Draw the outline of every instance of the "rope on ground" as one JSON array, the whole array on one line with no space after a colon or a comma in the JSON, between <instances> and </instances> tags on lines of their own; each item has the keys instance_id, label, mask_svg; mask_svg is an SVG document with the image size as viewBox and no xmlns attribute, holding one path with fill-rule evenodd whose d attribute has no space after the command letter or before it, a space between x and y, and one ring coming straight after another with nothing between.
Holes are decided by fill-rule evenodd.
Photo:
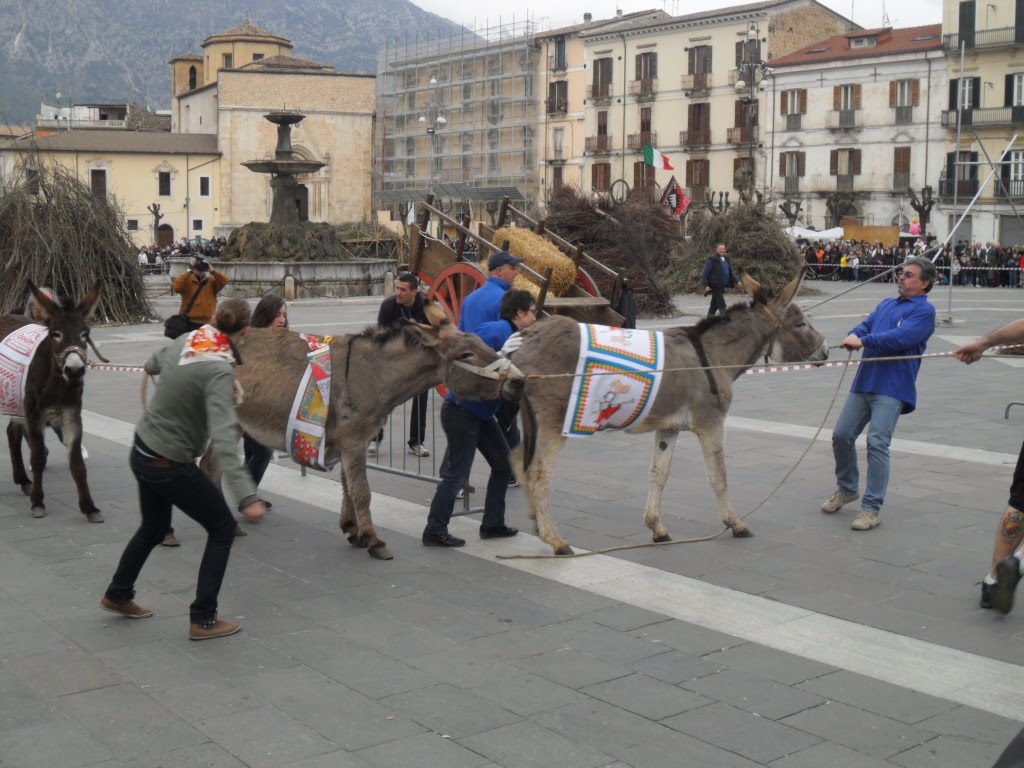
<instances>
[{"instance_id":1,"label":"rope on ground","mask_svg":"<svg viewBox=\"0 0 1024 768\"><path fill-rule=\"evenodd\" d=\"M569 555L544 554L530 555L519 554L513 555L496 555L496 559L573 559L634 549L661 547L679 544L709 541L718 538L731 528L723 524L723 528L716 533L698 537L659 542L650 542L639 544L620 545L597 550L578 553L574 552ZM795 463L769 493L750 510L739 518L744 522L773 497L801 464L817 441L833 409L844 381L848 367L844 366L843 372L838 382L834 393L823 417L813 436Z\"/></svg>"}]
</instances>

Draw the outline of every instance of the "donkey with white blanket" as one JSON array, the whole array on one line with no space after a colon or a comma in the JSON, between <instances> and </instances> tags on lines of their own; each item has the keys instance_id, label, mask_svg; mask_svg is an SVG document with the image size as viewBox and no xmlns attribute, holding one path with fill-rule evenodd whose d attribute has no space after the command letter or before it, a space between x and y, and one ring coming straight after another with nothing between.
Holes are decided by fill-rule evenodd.
<instances>
[{"instance_id":1,"label":"donkey with white blanket","mask_svg":"<svg viewBox=\"0 0 1024 768\"><path fill-rule=\"evenodd\" d=\"M661 518L661 496L669 474L676 439L681 429L695 432L701 445L710 484L715 494L722 522L738 537L751 535L746 524L735 516L728 499L724 450L724 421L732 399L732 383L764 355L786 362L826 360L828 351L823 337L809 324L801 310L792 302L801 281L799 276L777 294L745 274L740 278L752 302L730 307L723 316L704 320L694 327L678 327L665 331L658 340L616 350L601 349L601 336L588 332L588 347L599 351L580 372L581 325L564 316L554 316L523 331L524 342L512 359L527 378L522 402L523 442L511 455L516 474L524 483L531 519L535 519L540 536L558 554L572 554L572 549L559 534L550 513L549 493L553 470L567 435L589 434L618 419L627 432L655 432L655 447L644 519L656 542L671 540ZM576 391L581 387L598 392L597 407L587 407ZM612 370L615 385L601 383ZM628 368L621 365L622 358L631 358ZM640 402L646 390L649 401Z\"/></svg>"}]
</instances>

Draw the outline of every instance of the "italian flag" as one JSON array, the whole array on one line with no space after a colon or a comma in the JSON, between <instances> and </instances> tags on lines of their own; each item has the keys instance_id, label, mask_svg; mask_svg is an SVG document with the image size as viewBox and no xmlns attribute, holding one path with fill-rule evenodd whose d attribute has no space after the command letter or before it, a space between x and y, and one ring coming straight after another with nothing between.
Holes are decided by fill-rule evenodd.
<instances>
[{"instance_id":1,"label":"italian flag","mask_svg":"<svg viewBox=\"0 0 1024 768\"><path fill-rule=\"evenodd\" d=\"M645 163L652 166L657 169L670 170L674 169L668 157L649 145L645 145L644 152Z\"/></svg>"}]
</instances>

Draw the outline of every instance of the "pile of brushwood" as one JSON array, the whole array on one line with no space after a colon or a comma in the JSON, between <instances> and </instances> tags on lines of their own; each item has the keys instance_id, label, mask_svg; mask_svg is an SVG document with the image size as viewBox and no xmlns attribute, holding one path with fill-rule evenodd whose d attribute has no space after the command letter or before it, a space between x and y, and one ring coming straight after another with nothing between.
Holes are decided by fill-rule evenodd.
<instances>
[{"instance_id":1,"label":"pile of brushwood","mask_svg":"<svg viewBox=\"0 0 1024 768\"><path fill-rule=\"evenodd\" d=\"M99 281L100 292L93 322L108 323L133 323L157 316L147 301L142 275L137 263L137 251L127 231L123 214L112 197L99 198L75 175L61 165L43 163L37 154L25 153L12 172L0 177L0 264L4 277L0 282L0 312L23 312L28 293L27 282L52 288L57 295L79 300Z\"/></svg>"},{"instance_id":2,"label":"pile of brushwood","mask_svg":"<svg viewBox=\"0 0 1024 768\"><path fill-rule=\"evenodd\" d=\"M634 196L623 202L602 202L596 205L587 197L571 186L563 186L554 192L547 205L544 218L545 228L574 244L578 244L589 255L627 278L634 291L639 311L645 314L664 314L672 312L672 287L666 284L660 275L670 266L683 242L678 220L670 216L664 207L640 196ZM587 267L585 262L580 264L600 287L603 295L610 297L612 289L611 280L598 270Z\"/></svg>"},{"instance_id":3,"label":"pile of brushwood","mask_svg":"<svg viewBox=\"0 0 1024 768\"><path fill-rule=\"evenodd\" d=\"M692 293L700 290L700 277L703 266L720 242L725 244L734 271L744 270L760 282L779 287L793 279L802 267L803 262L792 240L786 235L780 222L769 213L763 204L741 202L716 215L709 213L704 205L689 213L692 238L685 243L661 278L673 292Z\"/></svg>"},{"instance_id":4,"label":"pile of brushwood","mask_svg":"<svg viewBox=\"0 0 1024 768\"><path fill-rule=\"evenodd\" d=\"M336 225L325 223L304 222L297 224L280 224L251 222L233 231L221 256L222 261L299 262L343 262L358 259L399 259L404 250L402 235L373 222L365 221Z\"/></svg>"}]
</instances>

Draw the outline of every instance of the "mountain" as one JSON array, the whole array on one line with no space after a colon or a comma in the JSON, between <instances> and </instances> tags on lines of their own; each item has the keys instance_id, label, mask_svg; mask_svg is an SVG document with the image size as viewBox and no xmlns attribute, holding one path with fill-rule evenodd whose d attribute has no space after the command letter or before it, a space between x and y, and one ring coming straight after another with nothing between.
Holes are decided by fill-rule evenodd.
<instances>
[{"instance_id":1,"label":"mountain","mask_svg":"<svg viewBox=\"0 0 1024 768\"><path fill-rule=\"evenodd\" d=\"M199 53L205 37L239 26L246 18L258 27L293 41L295 55L333 65L340 72L375 73L378 53L386 43L415 34L426 41L462 28L405 0L281 0L161 0L0 0L0 122L32 122L42 101L57 104L56 93L61 92L60 104L89 102L140 103L154 109L171 107L169 59L182 53Z\"/></svg>"}]
</instances>

